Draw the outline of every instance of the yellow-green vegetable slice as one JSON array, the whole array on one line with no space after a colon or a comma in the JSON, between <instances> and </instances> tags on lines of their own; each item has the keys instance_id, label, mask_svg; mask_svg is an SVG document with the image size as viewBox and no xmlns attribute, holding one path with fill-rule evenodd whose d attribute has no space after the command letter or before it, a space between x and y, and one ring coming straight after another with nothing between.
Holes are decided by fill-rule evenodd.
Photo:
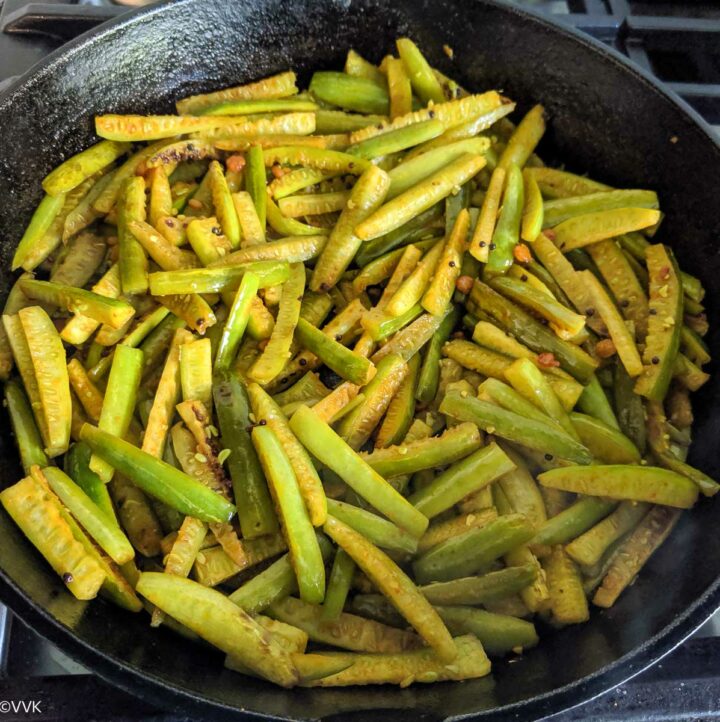
<instances>
[{"instance_id":1,"label":"yellow-green vegetable slice","mask_svg":"<svg viewBox=\"0 0 720 722\"><path fill-rule=\"evenodd\" d=\"M650 509L649 504L626 501L621 503L611 514L583 534L566 545L565 550L570 557L578 564L585 567L591 567L599 563L609 547L628 533L640 522Z\"/></svg>"},{"instance_id":2,"label":"yellow-green vegetable slice","mask_svg":"<svg viewBox=\"0 0 720 722\"><path fill-rule=\"evenodd\" d=\"M184 344L180 347L180 379L183 399L202 403L207 412L212 412L212 351L210 338L194 340Z\"/></svg>"},{"instance_id":3,"label":"yellow-green vegetable slice","mask_svg":"<svg viewBox=\"0 0 720 722\"><path fill-rule=\"evenodd\" d=\"M269 383L281 372L288 359L294 331L298 321L303 293L305 285L305 267L300 263L293 263L290 267L290 276L283 286L281 299L276 322L269 341L264 351L248 372L250 378L261 383Z\"/></svg>"},{"instance_id":4,"label":"yellow-green vegetable slice","mask_svg":"<svg viewBox=\"0 0 720 722\"><path fill-rule=\"evenodd\" d=\"M258 674L284 687L290 687L298 681L298 675L290 656L268 632L239 607L231 602L221 593L184 578L166 574L144 572L139 577L136 588L139 593L163 611L195 632L206 640L228 654L236 657Z\"/></svg>"},{"instance_id":5,"label":"yellow-green vegetable slice","mask_svg":"<svg viewBox=\"0 0 720 722\"><path fill-rule=\"evenodd\" d=\"M560 249L565 253L573 249L578 248L609 238L615 237L623 234L645 229L658 223L662 215L657 210L631 207L614 209L589 213L571 218L559 224L553 229L555 234L555 241Z\"/></svg>"},{"instance_id":6,"label":"yellow-green vegetable slice","mask_svg":"<svg viewBox=\"0 0 720 722\"><path fill-rule=\"evenodd\" d=\"M342 648L357 652L394 653L415 649L421 646L420 640L413 632L397 629L353 614L341 613L336 620L323 620L322 615L322 608L309 604L290 596L273 604L267 611L268 615L282 622L304 630L313 642Z\"/></svg>"},{"instance_id":7,"label":"yellow-green vegetable slice","mask_svg":"<svg viewBox=\"0 0 720 722\"><path fill-rule=\"evenodd\" d=\"M468 236L470 217L467 209L462 209L458 215L449 237L442 247L442 253L438 261L438 265L422 298L421 303L426 310L436 316L443 316L449 308L455 288L455 283L461 272L463 256L468 246Z\"/></svg>"},{"instance_id":8,"label":"yellow-green vegetable slice","mask_svg":"<svg viewBox=\"0 0 720 722\"><path fill-rule=\"evenodd\" d=\"M585 444L595 458L600 461L609 464L640 463L641 459L640 453L631 440L619 431L600 420L582 413L572 412L570 416L570 420L581 441Z\"/></svg>"},{"instance_id":9,"label":"yellow-green vegetable slice","mask_svg":"<svg viewBox=\"0 0 720 722\"><path fill-rule=\"evenodd\" d=\"M415 509L389 484L346 444L314 410L302 405L294 414L290 422L290 428L309 452L344 480L353 490L394 523L416 536L421 536L428 524L427 518Z\"/></svg>"},{"instance_id":10,"label":"yellow-green vegetable slice","mask_svg":"<svg viewBox=\"0 0 720 722\"><path fill-rule=\"evenodd\" d=\"M458 659L451 663L445 663L439 660L432 650L418 650L389 655L371 654L357 654L337 652L326 652L321 655L324 661L322 669L332 670L331 663L348 665L345 669L329 675L301 682L302 686L337 687L372 684L392 684L402 687L415 683L426 683L450 680L471 679L486 676L490 671L490 663L481 644L473 634L455 638L454 642L458 650Z\"/></svg>"},{"instance_id":11,"label":"yellow-green vegetable slice","mask_svg":"<svg viewBox=\"0 0 720 722\"><path fill-rule=\"evenodd\" d=\"M122 438L127 432L133 417L137 393L141 379L144 356L142 350L119 344L114 353L112 365L103 401L102 409L98 422L98 428ZM114 472L113 467L94 454L90 459L89 468L96 473L104 483L109 482Z\"/></svg>"},{"instance_id":12,"label":"yellow-green vegetable slice","mask_svg":"<svg viewBox=\"0 0 720 722\"><path fill-rule=\"evenodd\" d=\"M537 182L544 197L552 199L586 195L588 194L613 190L610 186L600 183L589 178L553 168L539 167L527 168L527 173L533 177Z\"/></svg>"},{"instance_id":13,"label":"yellow-green vegetable slice","mask_svg":"<svg viewBox=\"0 0 720 722\"><path fill-rule=\"evenodd\" d=\"M388 200L392 199L419 183L438 171L451 162L468 153L489 156L489 142L487 138L479 137L472 137L435 148L414 157L408 157L393 168L389 173L391 184L388 194Z\"/></svg>"},{"instance_id":14,"label":"yellow-green vegetable slice","mask_svg":"<svg viewBox=\"0 0 720 722\"><path fill-rule=\"evenodd\" d=\"M324 527L327 534L354 559L356 563L432 648L440 660L449 662L456 658L458 653L450 634L435 611L408 576L384 553L352 529L330 515Z\"/></svg>"},{"instance_id":15,"label":"yellow-green vegetable slice","mask_svg":"<svg viewBox=\"0 0 720 722\"><path fill-rule=\"evenodd\" d=\"M313 526L320 526L324 523L327 513L327 503L325 493L321 481L310 457L293 433L284 415L275 401L257 384L249 384L247 390L257 421L265 421L282 445L292 467L311 519Z\"/></svg>"},{"instance_id":16,"label":"yellow-green vegetable slice","mask_svg":"<svg viewBox=\"0 0 720 722\"><path fill-rule=\"evenodd\" d=\"M521 238L525 241L533 243L543 228L544 214L544 210L542 196L537 181L534 176L525 172L523 173L524 187L524 206L521 227Z\"/></svg>"},{"instance_id":17,"label":"yellow-green vegetable slice","mask_svg":"<svg viewBox=\"0 0 720 722\"><path fill-rule=\"evenodd\" d=\"M40 484L47 484L57 495L70 512L108 555L118 564L123 564L134 558L135 552L127 538L117 525L114 519L107 516L85 493L79 486L62 471L55 467L47 467L41 471L39 467L33 467L31 473L34 479Z\"/></svg>"},{"instance_id":18,"label":"yellow-green vegetable slice","mask_svg":"<svg viewBox=\"0 0 720 722\"><path fill-rule=\"evenodd\" d=\"M71 286L67 286L47 281L28 279L19 279L20 288L27 297L49 304L63 307L70 311L93 319L101 323L105 323L115 329L120 329L131 320L135 313L134 309L128 302L110 298L89 291Z\"/></svg>"},{"instance_id":19,"label":"yellow-green vegetable slice","mask_svg":"<svg viewBox=\"0 0 720 722\"><path fill-rule=\"evenodd\" d=\"M128 151L131 146L127 143L120 143L112 141L102 141L73 156L58 166L46 176L42 183L44 189L50 196L57 196L71 190L98 171L104 168Z\"/></svg>"},{"instance_id":20,"label":"yellow-green vegetable slice","mask_svg":"<svg viewBox=\"0 0 720 722\"><path fill-rule=\"evenodd\" d=\"M294 472L289 460L277 436L268 427L256 426L252 432L253 443L264 471L280 517L282 530L288 544L290 558L296 573L301 599L310 604L320 604L325 596L325 572L322 554Z\"/></svg>"},{"instance_id":21,"label":"yellow-green vegetable slice","mask_svg":"<svg viewBox=\"0 0 720 722\"><path fill-rule=\"evenodd\" d=\"M514 164L522 168L527 161L544 134L545 126L544 109L542 105L535 105L523 118L511 136L498 162L498 167L508 170Z\"/></svg>"},{"instance_id":22,"label":"yellow-green vegetable slice","mask_svg":"<svg viewBox=\"0 0 720 722\"><path fill-rule=\"evenodd\" d=\"M197 114L206 109L220 103L237 101L284 98L297 94L296 77L295 72L287 71L244 85L227 88L210 93L190 96L176 102L176 107L179 114Z\"/></svg>"},{"instance_id":23,"label":"yellow-green vegetable slice","mask_svg":"<svg viewBox=\"0 0 720 722\"><path fill-rule=\"evenodd\" d=\"M391 400L399 388L409 370L408 366L399 355L391 354L378 361L376 373L364 389L365 401L344 418L338 428L338 432L352 449L360 449L368 439L386 411Z\"/></svg>"},{"instance_id":24,"label":"yellow-green vegetable slice","mask_svg":"<svg viewBox=\"0 0 720 722\"><path fill-rule=\"evenodd\" d=\"M427 108L411 112L387 122L373 123L352 132L350 138L350 143L357 143L372 137L416 123L435 118L448 128L459 125L487 112L492 111L507 103L497 91L489 91L482 94L470 95L463 98L435 104L432 108Z\"/></svg>"},{"instance_id":25,"label":"yellow-green vegetable slice","mask_svg":"<svg viewBox=\"0 0 720 722\"><path fill-rule=\"evenodd\" d=\"M147 291L148 284L147 277L148 261L144 250L129 230L128 224L132 221L144 221L146 217L145 190L145 180L140 176L131 176L122 187L118 210L118 233L119 263L122 291L126 294L141 294Z\"/></svg>"},{"instance_id":26,"label":"yellow-green vegetable slice","mask_svg":"<svg viewBox=\"0 0 720 722\"><path fill-rule=\"evenodd\" d=\"M356 227L356 235L363 240L370 240L398 228L415 216L427 210L436 203L449 195L455 187L461 186L476 175L487 163L483 156L468 153L453 161L413 187L389 201Z\"/></svg>"},{"instance_id":27,"label":"yellow-green vegetable slice","mask_svg":"<svg viewBox=\"0 0 720 722\"><path fill-rule=\"evenodd\" d=\"M86 552L81 543L76 540L69 525L60 513L59 505L48 488L42 486L31 477L27 477L0 492L0 502L25 535L63 579L68 588L76 598L83 600L91 599L96 596L105 578L105 574L96 560Z\"/></svg>"},{"instance_id":28,"label":"yellow-green vegetable slice","mask_svg":"<svg viewBox=\"0 0 720 722\"><path fill-rule=\"evenodd\" d=\"M553 622L559 625L575 624L584 622L589 619L589 611L588 604L583 587L580 573L572 559L565 552L559 545L543 563L550 595L550 606Z\"/></svg>"},{"instance_id":29,"label":"yellow-green vegetable slice","mask_svg":"<svg viewBox=\"0 0 720 722\"><path fill-rule=\"evenodd\" d=\"M650 281L649 294L650 298L648 324L648 333L643 354L643 368L634 389L635 393L654 401L661 401L666 394L678 353L682 322L683 294L681 281L673 254L666 246L658 244L650 246L646 249L646 259Z\"/></svg>"},{"instance_id":30,"label":"yellow-green vegetable slice","mask_svg":"<svg viewBox=\"0 0 720 722\"><path fill-rule=\"evenodd\" d=\"M65 352L62 342L52 321L45 311L36 305L22 309L18 312L19 326L14 333L22 331L36 386L40 408L36 410L36 417L43 418L40 426L46 445L46 453L52 458L67 451L70 439L71 409L70 387L65 358ZM22 369L22 365L13 346L18 367ZM23 378L28 389L28 383L24 373ZM31 403L35 402L31 394Z\"/></svg>"},{"instance_id":31,"label":"yellow-green vegetable slice","mask_svg":"<svg viewBox=\"0 0 720 722\"><path fill-rule=\"evenodd\" d=\"M628 374L632 377L638 377L643 372L643 363L633 337L618 310L602 285L590 271L581 271L579 274L589 291L593 300L593 306L603 320L607 328L618 355Z\"/></svg>"},{"instance_id":32,"label":"yellow-green vegetable slice","mask_svg":"<svg viewBox=\"0 0 720 722\"><path fill-rule=\"evenodd\" d=\"M412 112L412 89L410 80L401 59L389 57L386 64L387 83L390 102L390 119L394 119Z\"/></svg>"},{"instance_id":33,"label":"yellow-green vegetable slice","mask_svg":"<svg viewBox=\"0 0 720 722\"><path fill-rule=\"evenodd\" d=\"M309 285L312 291L326 291L337 283L342 273L346 270L362 243L354 232L357 225L365 220L382 204L388 190L390 181L387 173L376 166L371 166L360 177L351 191L347 204L339 217L317 262Z\"/></svg>"},{"instance_id":34,"label":"yellow-green vegetable slice","mask_svg":"<svg viewBox=\"0 0 720 722\"><path fill-rule=\"evenodd\" d=\"M133 482L147 493L185 514L191 515L208 522L226 522L235 514L235 507L218 494L209 489L199 482L168 463L154 457L125 441L93 427L86 423L81 430L81 439L90 446L91 450L113 465L119 473L132 475Z\"/></svg>"},{"instance_id":35,"label":"yellow-green vegetable slice","mask_svg":"<svg viewBox=\"0 0 720 722\"><path fill-rule=\"evenodd\" d=\"M540 474L538 480L542 486L583 494L608 497L613 499L655 503L680 508L691 508L697 500L698 492L697 486L687 478L669 470L648 466L614 465L591 465L593 466L557 468Z\"/></svg>"},{"instance_id":36,"label":"yellow-green vegetable slice","mask_svg":"<svg viewBox=\"0 0 720 722\"><path fill-rule=\"evenodd\" d=\"M61 194L56 196L46 195L36 209L16 249L11 266L11 270L16 270L21 267L28 271L32 271L54 248L50 248L46 253L42 252L38 257L38 247L42 242L44 236L50 230L51 226L62 210L65 202L65 195Z\"/></svg>"}]
</instances>

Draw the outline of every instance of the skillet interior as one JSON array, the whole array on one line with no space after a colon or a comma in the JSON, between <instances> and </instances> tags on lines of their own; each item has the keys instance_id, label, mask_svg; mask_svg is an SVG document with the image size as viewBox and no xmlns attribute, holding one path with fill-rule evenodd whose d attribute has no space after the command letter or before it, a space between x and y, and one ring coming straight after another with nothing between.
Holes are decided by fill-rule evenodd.
<instances>
[{"instance_id":1,"label":"skillet interior","mask_svg":"<svg viewBox=\"0 0 720 722\"><path fill-rule=\"evenodd\" d=\"M700 277L709 291L710 345L715 355L720 354L718 307L720 268L716 243L720 230L715 194L720 186L720 150L693 118L645 77L587 41L525 13L488 2L439 3L404 0L261 0L229 3L222 0L185 0L146 11L73 43L0 98L0 290L5 295L11 282L8 261L39 196L40 180L57 162L92 143L92 115L99 112L161 112L171 109L171 98L251 80L293 66L305 81L313 68L339 68L349 46L376 62L391 49L395 37L408 33L428 54L432 62L471 89L501 88L521 103L521 111L541 100L552 118L544 153L610 184L657 189L666 217L659 238L673 246L684 268ZM100 600L88 606L74 600L2 511L0 522L0 570L3 597L30 623L103 676L150 699L172 705L184 689L183 711L231 708L282 718L329 718L355 712L358 720L374 709L374 718L439 719L454 715L497 714L499 706L518 704L518 714L545 714L583 701L642 669L680 641L712 612L720 599L716 581L720 573L720 539L716 532L716 503L705 501L683 520L671 538L612 611L594 612L590 623L556 633L515 664L496 663L494 680L388 690L284 691L223 670L220 656L199 654L197 647L163 630L150 631L145 616L127 614ZM715 446L720 428L720 378L715 377L695 399L697 414L692 462L718 477L720 466ZM0 471L3 486L20 477L6 417L0 419L0 453L7 460ZM443 42L454 47L455 62L441 52Z\"/></svg>"}]
</instances>

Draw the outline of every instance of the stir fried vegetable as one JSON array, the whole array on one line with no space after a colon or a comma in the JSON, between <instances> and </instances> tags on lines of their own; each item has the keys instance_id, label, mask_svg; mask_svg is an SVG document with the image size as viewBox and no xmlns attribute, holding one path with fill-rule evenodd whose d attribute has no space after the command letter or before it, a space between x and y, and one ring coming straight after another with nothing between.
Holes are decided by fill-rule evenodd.
<instances>
[{"instance_id":1,"label":"stir fried vegetable","mask_svg":"<svg viewBox=\"0 0 720 722\"><path fill-rule=\"evenodd\" d=\"M663 199L650 189L615 189L590 178L544 166L536 152L546 128L545 110L537 104L515 125L506 118L515 104L494 90L472 95L435 69L412 39L402 38L378 66L350 50L343 72L318 70L300 95L293 72L177 101L175 116L101 115L95 119L100 142L65 161L43 179L43 197L18 242L11 269L24 271L8 295L0 331L0 378L25 478L0 492L4 509L79 600L103 595L128 611L149 610L151 620L204 640L226 654L225 667L288 687L424 683L487 676L491 658L521 653L539 643L534 618L556 627L585 622L594 606L611 606L671 531L681 513L720 486L687 460L693 421L690 393L708 381L704 290L699 279L681 271L659 225Z\"/></svg>"}]
</instances>

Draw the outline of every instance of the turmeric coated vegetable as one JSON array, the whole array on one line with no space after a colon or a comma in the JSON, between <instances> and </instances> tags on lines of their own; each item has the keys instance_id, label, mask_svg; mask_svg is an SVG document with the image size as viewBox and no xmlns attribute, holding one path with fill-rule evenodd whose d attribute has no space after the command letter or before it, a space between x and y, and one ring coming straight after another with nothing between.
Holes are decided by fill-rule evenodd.
<instances>
[{"instance_id":1,"label":"turmeric coated vegetable","mask_svg":"<svg viewBox=\"0 0 720 722\"><path fill-rule=\"evenodd\" d=\"M253 670L282 686L292 686L297 680L297 672L288 653L255 621L245 612L220 593L187 579L171 575L146 572L139 576L136 588L139 593L168 614L225 652L238 658Z\"/></svg>"},{"instance_id":2,"label":"turmeric coated vegetable","mask_svg":"<svg viewBox=\"0 0 720 722\"><path fill-rule=\"evenodd\" d=\"M328 535L346 551L407 620L434 650L441 660L449 662L456 658L457 650L449 633L435 611L420 593L413 583L393 561L359 534L330 515L324 529Z\"/></svg>"},{"instance_id":3,"label":"turmeric coated vegetable","mask_svg":"<svg viewBox=\"0 0 720 722\"><path fill-rule=\"evenodd\" d=\"M425 48L406 37L366 58L347 48L343 67L310 70L308 89L292 70L176 101L176 115L104 114L94 118L100 141L67 159L45 177L24 231L6 238L18 278L10 284L0 331L0 381L24 477L0 492L0 504L79 601L98 596L224 653L226 672L254 676L288 688L457 681L488 675L491 657L521 656L555 628L585 622L595 606L612 606L674 527L681 511L718 492L720 485L693 462L694 409L691 395L710 380L712 303L700 279L678 268L682 238L656 235L668 200L651 189L615 187L544 164L542 137L559 129L540 104L515 118L515 102L496 89L474 94L433 66L462 66L461 47ZM627 603L653 583L643 574Z\"/></svg>"},{"instance_id":4,"label":"turmeric coated vegetable","mask_svg":"<svg viewBox=\"0 0 720 722\"><path fill-rule=\"evenodd\" d=\"M71 528L62 516L59 502L49 489L43 486L31 477L27 477L0 492L0 503L27 537L61 577L75 597L82 600L94 598L102 585L105 575L97 561L85 551L80 543L74 538Z\"/></svg>"}]
</instances>

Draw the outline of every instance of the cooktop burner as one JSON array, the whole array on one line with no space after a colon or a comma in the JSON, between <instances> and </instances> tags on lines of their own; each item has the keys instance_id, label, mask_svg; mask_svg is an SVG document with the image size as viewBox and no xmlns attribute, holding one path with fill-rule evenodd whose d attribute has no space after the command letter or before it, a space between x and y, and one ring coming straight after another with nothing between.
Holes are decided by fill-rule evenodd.
<instances>
[{"instance_id":1,"label":"cooktop burner","mask_svg":"<svg viewBox=\"0 0 720 722\"><path fill-rule=\"evenodd\" d=\"M532 7L574 26L621 51L670 87L720 130L720 2L689 2L617 0L517 0L515 4ZM0 605L0 716L3 721L26 720L77 720L179 722L192 719L178 710L160 711L102 681L45 641ZM716 615L687 641L651 669L602 696L575 709L546 718L544 722L592 720L596 722L720 720L720 616ZM117 3L104 0L29 2L25 0L0 0L0 89L66 41L128 10L128 5L149 4L140 0L125 0Z\"/></svg>"}]
</instances>

